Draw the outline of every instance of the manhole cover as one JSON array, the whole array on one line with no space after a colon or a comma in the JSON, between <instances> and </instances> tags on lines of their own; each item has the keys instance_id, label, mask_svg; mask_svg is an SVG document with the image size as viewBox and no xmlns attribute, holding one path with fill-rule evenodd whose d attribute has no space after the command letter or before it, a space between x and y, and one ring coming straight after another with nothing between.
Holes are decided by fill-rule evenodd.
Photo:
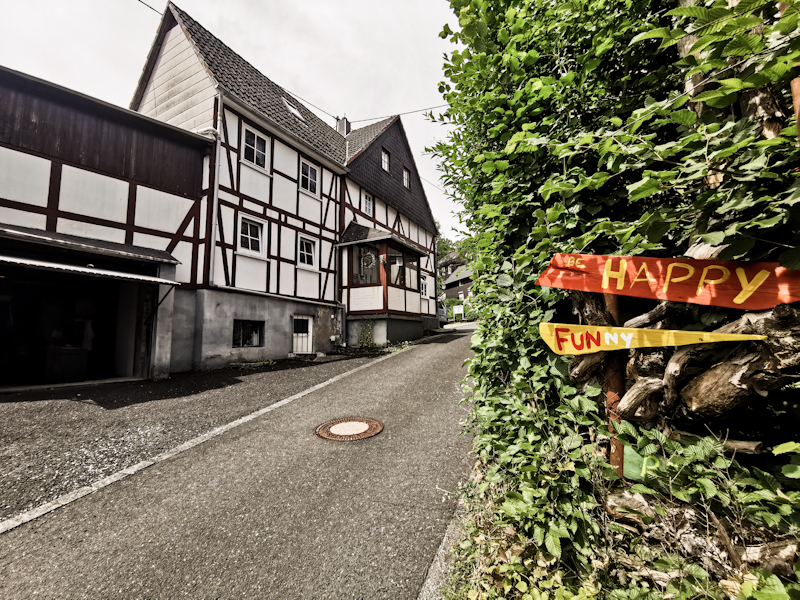
<instances>
[{"instance_id":1,"label":"manhole cover","mask_svg":"<svg viewBox=\"0 0 800 600\"><path fill-rule=\"evenodd\" d=\"M317 427L315 433L319 438L343 441L358 440L374 436L381 432L384 425L375 419L358 417L350 417L332 420Z\"/></svg>"}]
</instances>

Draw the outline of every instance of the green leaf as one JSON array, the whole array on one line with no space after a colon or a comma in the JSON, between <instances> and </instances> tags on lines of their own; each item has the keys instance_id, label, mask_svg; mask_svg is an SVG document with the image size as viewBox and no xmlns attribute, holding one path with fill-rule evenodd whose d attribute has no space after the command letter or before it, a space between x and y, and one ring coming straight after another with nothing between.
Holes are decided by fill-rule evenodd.
<instances>
[{"instance_id":1,"label":"green leaf","mask_svg":"<svg viewBox=\"0 0 800 600\"><path fill-rule=\"evenodd\" d=\"M508 273L503 273L498 276L497 281L497 285L504 287L510 287L513 283L513 279Z\"/></svg>"},{"instance_id":2,"label":"green leaf","mask_svg":"<svg viewBox=\"0 0 800 600\"><path fill-rule=\"evenodd\" d=\"M779 262L782 267L795 270L800 270L800 247L796 247L782 252L779 256Z\"/></svg>"},{"instance_id":3,"label":"green leaf","mask_svg":"<svg viewBox=\"0 0 800 600\"><path fill-rule=\"evenodd\" d=\"M705 244L706 243L715 246L721 245L725 238L725 232L718 231L704 234L699 236Z\"/></svg>"},{"instance_id":4,"label":"green leaf","mask_svg":"<svg viewBox=\"0 0 800 600\"><path fill-rule=\"evenodd\" d=\"M651 177L647 177L637 182L627 186L629 197L632 202L645 198L659 191L660 189L659 180Z\"/></svg>"},{"instance_id":5,"label":"green leaf","mask_svg":"<svg viewBox=\"0 0 800 600\"><path fill-rule=\"evenodd\" d=\"M682 125L687 126L695 124L697 118L697 114L694 110L684 109L682 110L674 111L670 114L670 118L676 122Z\"/></svg>"},{"instance_id":6,"label":"green leaf","mask_svg":"<svg viewBox=\"0 0 800 600\"><path fill-rule=\"evenodd\" d=\"M556 557L561 557L561 547L560 538L549 531L545 536L545 547L549 553Z\"/></svg>"},{"instance_id":7,"label":"green leaf","mask_svg":"<svg viewBox=\"0 0 800 600\"><path fill-rule=\"evenodd\" d=\"M800 443L789 441L791 442L786 442L774 447L772 451L774 455L778 455L790 452L795 453L800 452Z\"/></svg>"},{"instance_id":8,"label":"green leaf","mask_svg":"<svg viewBox=\"0 0 800 600\"><path fill-rule=\"evenodd\" d=\"M789 478L796 479L800 479L800 465L795 464L786 465L782 466L781 471L783 475Z\"/></svg>"}]
</instances>

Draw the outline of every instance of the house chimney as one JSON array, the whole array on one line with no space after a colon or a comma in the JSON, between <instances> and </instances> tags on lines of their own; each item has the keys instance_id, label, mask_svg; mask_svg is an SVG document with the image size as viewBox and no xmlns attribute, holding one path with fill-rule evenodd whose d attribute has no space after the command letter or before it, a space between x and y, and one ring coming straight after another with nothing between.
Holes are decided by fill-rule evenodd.
<instances>
[{"instance_id":1,"label":"house chimney","mask_svg":"<svg viewBox=\"0 0 800 600\"><path fill-rule=\"evenodd\" d=\"M336 124L336 128L337 132L346 137L351 131L351 125L349 121L348 121L346 117L341 118L341 119L337 117Z\"/></svg>"}]
</instances>

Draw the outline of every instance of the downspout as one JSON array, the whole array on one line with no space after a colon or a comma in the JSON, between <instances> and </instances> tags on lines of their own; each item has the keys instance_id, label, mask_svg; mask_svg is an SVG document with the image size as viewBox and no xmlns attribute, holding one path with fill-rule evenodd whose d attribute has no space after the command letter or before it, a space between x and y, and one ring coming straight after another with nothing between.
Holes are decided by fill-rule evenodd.
<instances>
[{"instance_id":1,"label":"downspout","mask_svg":"<svg viewBox=\"0 0 800 600\"><path fill-rule=\"evenodd\" d=\"M219 181L219 177L221 161L221 137L223 129L222 121L223 117L223 94L221 88L217 85L217 105L218 103L216 130L216 143L214 173L214 182L212 202L212 224L211 239L209 240L210 250L209 255L210 259L209 272L209 286L213 286L215 281L216 245L218 223Z\"/></svg>"}]
</instances>

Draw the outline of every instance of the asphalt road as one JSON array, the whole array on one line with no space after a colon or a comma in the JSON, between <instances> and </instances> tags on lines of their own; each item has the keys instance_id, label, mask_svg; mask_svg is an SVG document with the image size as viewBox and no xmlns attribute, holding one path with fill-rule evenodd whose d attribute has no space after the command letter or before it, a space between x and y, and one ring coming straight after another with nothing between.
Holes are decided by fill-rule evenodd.
<instances>
[{"instance_id":1,"label":"asphalt road","mask_svg":"<svg viewBox=\"0 0 800 600\"><path fill-rule=\"evenodd\" d=\"M470 440L460 433L459 423L467 414L459 384L465 374L462 364L469 355L469 331L415 346L179 454L17 528L0 535L0 598L137 598L416 599L454 510L456 487L468 475ZM347 416L373 417L384 423L384 430L373 438L349 442L322 440L313 435L317 424Z\"/></svg>"}]
</instances>

